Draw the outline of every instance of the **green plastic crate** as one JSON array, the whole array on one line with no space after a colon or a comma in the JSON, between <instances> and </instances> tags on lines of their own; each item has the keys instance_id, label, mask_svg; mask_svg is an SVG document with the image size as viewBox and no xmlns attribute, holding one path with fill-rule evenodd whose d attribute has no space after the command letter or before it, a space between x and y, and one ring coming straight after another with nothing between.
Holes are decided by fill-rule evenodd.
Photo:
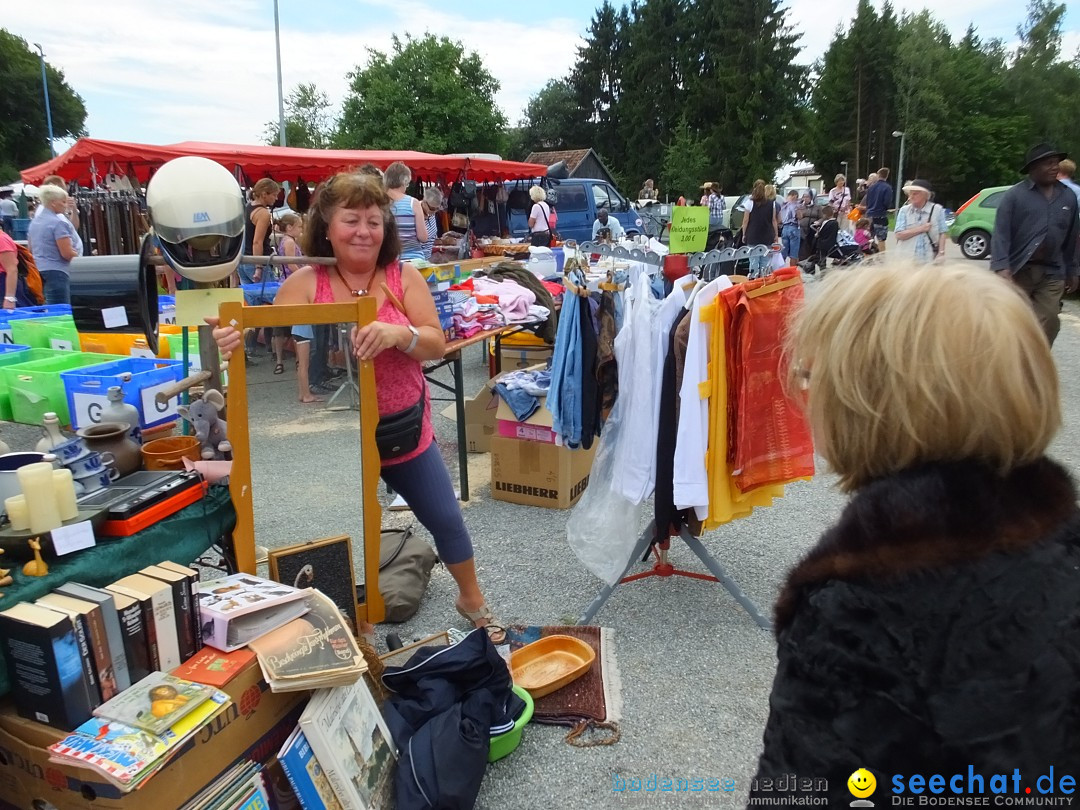
<instances>
[{"instance_id":1,"label":"green plastic crate","mask_svg":"<svg viewBox=\"0 0 1080 810\"><path fill-rule=\"evenodd\" d=\"M36 361L70 353L49 349L31 348L22 351L0 353L0 369L13 365ZM7 421L12 421L13 417L10 396L4 376L0 373L0 420Z\"/></svg>"},{"instance_id":2,"label":"green plastic crate","mask_svg":"<svg viewBox=\"0 0 1080 810\"><path fill-rule=\"evenodd\" d=\"M42 348L66 351L80 351L79 335L72 316L64 315L62 316L13 320L11 324L13 342L36 348Z\"/></svg>"},{"instance_id":3,"label":"green plastic crate","mask_svg":"<svg viewBox=\"0 0 1080 810\"><path fill-rule=\"evenodd\" d=\"M45 412L55 412L63 426L71 423L65 385L60 372L127 358L117 355L105 355L96 353L60 352L56 356L25 363L17 363L0 369L0 373L9 391L13 421L29 424L41 424Z\"/></svg>"}]
</instances>

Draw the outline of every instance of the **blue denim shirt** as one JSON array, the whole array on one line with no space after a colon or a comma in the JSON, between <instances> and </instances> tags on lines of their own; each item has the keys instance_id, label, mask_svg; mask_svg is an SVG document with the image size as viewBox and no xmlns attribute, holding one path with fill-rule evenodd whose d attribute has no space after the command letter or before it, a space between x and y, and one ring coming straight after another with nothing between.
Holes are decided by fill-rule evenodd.
<instances>
[{"instance_id":1,"label":"blue denim shirt","mask_svg":"<svg viewBox=\"0 0 1080 810\"><path fill-rule=\"evenodd\" d=\"M582 337L580 329L581 319L579 308L583 303L580 297L567 290L564 296L555 343L551 371L551 385L545 405L552 415L552 429L568 446L577 447L581 441L581 370ZM572 270L568 275L569 280L581 287L586 287L585 275L578 270Z\"/></svg>"}]
</instances>

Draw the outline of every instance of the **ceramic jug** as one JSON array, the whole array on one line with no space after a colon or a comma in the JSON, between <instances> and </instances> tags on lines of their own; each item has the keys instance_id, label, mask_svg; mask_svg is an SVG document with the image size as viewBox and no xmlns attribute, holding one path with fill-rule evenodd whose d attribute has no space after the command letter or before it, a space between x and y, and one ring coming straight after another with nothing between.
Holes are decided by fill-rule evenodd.
<instances>
[{"instance_id":1,"label":"ceramic jug","mask_svg":"<svg viewBox=\"0 0 1080 810\"><path fill-rule=\"evenodd\" d=\"M102 410L100 419L101 423L128 423L131 427L129 434L132 439L141 445L140 415L139 410L135 406L125 402L122 388L118 386L111 386L107 392L108 405Z\"/></svg>"},{"instance_id":2,"label":"ceramic jug","mask_svg":"<svg viewBox=\"0 0 1080 810\"><path fill-rule=\"evenodd\" d=\"M139 470L142 462L140 445L129 437L130 425L126 423L103 422L79 430L77 435L82 438L88 449L103 453L111 453L115 458L115 467L122 477Z\"/></svg>"},{"instance_id":3,"label":"ceramic jug","mask_svg":"<svg viewBox=\"0 0 1080 810\"><path fill-rule=\"evenodd\" d=\"M60 423L56 413L52 412L44 413L42 426L44 434L43 438L38 442L35 448L36 452L42 453L46 453L50 451L54 448L69 441L68 437L63 435L60 428Z\"/></svg>"}]
</instances>

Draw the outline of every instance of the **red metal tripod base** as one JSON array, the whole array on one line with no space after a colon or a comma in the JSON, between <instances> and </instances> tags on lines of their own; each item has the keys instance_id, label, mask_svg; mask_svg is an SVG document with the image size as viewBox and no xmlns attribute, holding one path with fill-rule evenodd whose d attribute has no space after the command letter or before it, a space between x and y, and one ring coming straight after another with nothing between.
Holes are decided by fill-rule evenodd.
<instances>
[{"instance_id":1,"label":"red metal tripod base","mask_svg":"<svg viewBox=\"0 0 1080 810\"><path fill-rule=\"evenodd\" d=\"M677 569L667 561L667 555L670 545L670 540L665 540L654 546L652 550L656 560L651 570L621 578L620 584L631 582L654 576L659 577L683 576L689 578L715 582L719 582L716 576Z\"/></svg>"}]
</instances>

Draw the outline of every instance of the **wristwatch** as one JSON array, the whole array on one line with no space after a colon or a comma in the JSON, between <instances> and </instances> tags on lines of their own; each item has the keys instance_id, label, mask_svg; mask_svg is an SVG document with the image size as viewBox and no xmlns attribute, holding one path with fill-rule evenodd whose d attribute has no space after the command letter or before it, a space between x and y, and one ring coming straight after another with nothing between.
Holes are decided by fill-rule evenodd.
<instances>
[{"instance_id":1,"label":"wristwatch","mask_svg":"<svg viewBox=\"0 0 1080 810\"><path fill-rule=\"evenodd\" d=\"M13 296L5 296L4 299L5 301L13 303L17 303L17 298Z\"/></svg>"},{"instance_id":2,"label":"wristwatch","mask_svg":"<svg viewBox=\"0 0 1080 810\"><path fill-rule=\"evenodd\" d=\"M417 328L411 324L406 324L407 329L412 333L412 338L408 346L404 351L406 354L410 354L415 348L420 338L420 334Z\"/></svg>"}]
</instances>

